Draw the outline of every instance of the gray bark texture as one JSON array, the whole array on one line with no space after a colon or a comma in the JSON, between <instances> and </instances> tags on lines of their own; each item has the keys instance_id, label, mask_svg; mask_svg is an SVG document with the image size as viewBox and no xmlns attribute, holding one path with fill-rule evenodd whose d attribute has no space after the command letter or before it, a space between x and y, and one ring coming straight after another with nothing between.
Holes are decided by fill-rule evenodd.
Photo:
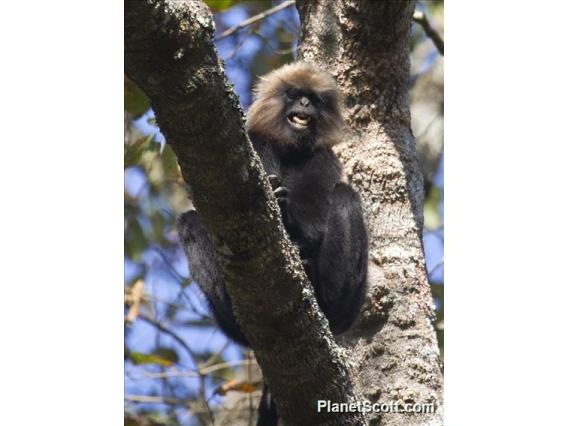
<instances>
[{"instance_id":1,"label":"gray bark texture","mask_svg":"<svg viewBox=\"0 0 568 426\"><path fill-rule=\"evenodd\" d=\"M353 0L331 1L297 1L302 27L300 48L302 60L315 62L335 76L344 96L345 115L351 131L346 142L337 148L336 152L344 164L347 177L361 194L369 232L371 262L368 303L357 325L339 341L351 350L358 392L372 402L411 404L433 403L437 410L434 414L370 413L370 424L391 425L442 425L443 380L435 331L433 327L433 303L426 272L422 241L423 213L423 182L411 129L408 96L409 66L409 40L415 1L369 1Z\"/></svg>"},{"instance_id":2,"label":"gray bark texture","mask_svg":"<svg viewBox=\"0 0 568 426\"><path fill-rule=\"evenodd\" d=\"M354 402L354 386L342 351L336 344L325 318L318 308L311 286L303 270L297 251L290 242L281 223L279 210L260 162L249 141L243 126L243 115L236 96L227 81L213 44L214 26L210 13L200 0L125 0L125 66L127 75L144 91L150 100L160 128L176 154L184 179L191 189L194 204L212 234L217 258L227 283L237 319L250 343L277 403L279 414L286 424L309 425L349 425L364 424L363 413L316 413L316 400L322 399L345 403Z\"/></svg>"}]
</instances>

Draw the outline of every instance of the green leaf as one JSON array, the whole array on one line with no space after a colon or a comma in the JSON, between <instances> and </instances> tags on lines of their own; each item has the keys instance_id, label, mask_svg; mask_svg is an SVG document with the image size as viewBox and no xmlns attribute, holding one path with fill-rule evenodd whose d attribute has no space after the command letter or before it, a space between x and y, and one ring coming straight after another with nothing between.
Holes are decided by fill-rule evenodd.
<instances>
[{"instance_id":1,"label":"green leaf","mask_svg":"<svg viewBox=\"0 0 568 426\"><path fill-rule=\"evenodd\" d=\"M130 352L129 357L135 365L150 364L155 364L160 365L166 367L170 367L179 360L177 353L173 349L167 348L158 348L149 354L147 354L140 352Z\"/></svg>"},{"instance_id":2,"label":"green leaf","mask_svg":"<svg viewBox=\"0 0 568 426\"><path fill-rule=\"evenodd\" d=\"M175 181L178 176L178 165L176 157L173 151L169 146L170 145L165 145L162 155L162 159L164 171L166 178L170 180Z\"/></svg>"},{"instance_id":3,"label":"green leaf","mask_svg":"<svg viewBox=\"0 0 568 426\"><path fill-rule=\"evenodd\" d=\"M164 232L165 228L168 224L167 220L162 215L161 211L154 211L149 217L152 228L152 239L157 242L163 243L166 242L165 238L165 234Z\"/></svg>"},{"instance_id":4,"label":"green leaf","mask_svg":"<svg viewBox=\"0 0 568 426\"><path fill-rule=\"evenodd\" d=\"M205 0L205 2L210 8L213 12L217 12L224 11L229 8L238 3L238 0Z\"/></svg>"},{"instance_id":5,"label":"green leaf","mask_svg":"<svg viewBox=\"0 0 568 426\"><path fill-rule=\"evenodd\" d=\"M124 107L126 111L133 115L134 118L137 118L144 114L149 108L150 106L148 98L146 96L138 86L127 77L125 75L124 80Z\"/></svg>"},{"instance_id":6,"label":"green leaf","mask_svg":"<svg viewBox=\"0 0 568 426\"><path fill-rule=\"evenodd\" d=\"M134 261L139 261L144 250L148 247L149 243L139 222L136 217L132 216L127 219L127 230L125 234L125 255Z\"/></svg>"},{"instance_id":7,"label":"green leaf","mask_svg":"<svg viewBox=\"0 0 568 426\"><path fill-rule=\"evenodd\" d=\"M136 365L150 364L154 364L161 365L167 367L171 366L173 364L170 360L163 359L158 356L151 354L146 354L138 352L130 352L130 358L132 362Z\"/></svg>"},{"instance_id":8,"label":"green leaf","mask_svg":"<svg viewBox=\"0 0 568 426\"><path fill-rule=\"evenodd\" d=\"M172 363L177 363L179 360L177 353L174 349L165 347L159 347L152 352L153 355L158 357L162 359L170 361Z\"/></svg>"},{"instance_id":9,"label":"green leaf","mask_svg":"<svg viewBox=\"0 0 568 426\"><path fill-rule=\"evenodd\" d=\"M442 196L442 190L436 186L432 186L429 192L428 197L425 201L424 206L424 224L425 228L432 229L436 229L440 227L442 223L439 211L439 206Z\"/></svg>"},{"instance_id":10,"label":"green leaf","mask_svg":"<svg viewBox=\"0 0 568 426\"><path fill-rule=\"evenodd\" d=\"M154 145L159 145L154 143L153 144L154 134L150 134L144 138L138 140L134 143L130 145L126 145L124 149L124 167L125 169L132 166L141 164L141 159L143 154L148 150L157 149Z\"/></svg>"}]
</instances>

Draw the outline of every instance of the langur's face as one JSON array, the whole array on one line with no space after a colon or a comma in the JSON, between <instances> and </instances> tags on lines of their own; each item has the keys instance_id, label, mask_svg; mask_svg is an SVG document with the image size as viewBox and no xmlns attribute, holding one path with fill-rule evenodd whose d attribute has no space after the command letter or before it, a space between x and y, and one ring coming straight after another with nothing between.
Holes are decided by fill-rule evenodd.
<instances>
[{"instance_id":1,"label":"langur's face","mask_svg":"<svg viewBox=\"0 0 568 426\"><path fill-rule=\"evenodd\" d=\"M284 95L285 109L285 114L287 122L291 129L296 132L307 132L311 129L315 128L323 102L323 100L319 95L305 91L299 88L291 87L286 90Z\"/></svg>"},{"instance_id":2,"label":"langur's face","mask_svg":"<svg viewBox=\"0 0 568 426\"><path fill-rule=\"evenodd\" d=\"M281 150L298 150L302 152L320 147L330 147L341 141L343 121L339 108L339 93L333 78L310 64L300 62L283 66L262 78L255 89L256 97L247 114L247 130L255 136L269 140Z\"/></svg>"},{"instance_id":3,"label":"langur's face","mask_svg":"<svg viewBox=\"0 0 568 426\"><path fill-rule=\"evenodd\" d=\"M287 134L285 139L289 141L293 141L293 146L302 150L307 149L312 149L317 145L318 141L333 124L329 123L336 117L336 121L341 121L341 117L337 111L335 93L333 92L319 92L299 87L290 86L285 89L282 94L284 104L282 130L284 134Z\"/></svg>"}]
</instances>

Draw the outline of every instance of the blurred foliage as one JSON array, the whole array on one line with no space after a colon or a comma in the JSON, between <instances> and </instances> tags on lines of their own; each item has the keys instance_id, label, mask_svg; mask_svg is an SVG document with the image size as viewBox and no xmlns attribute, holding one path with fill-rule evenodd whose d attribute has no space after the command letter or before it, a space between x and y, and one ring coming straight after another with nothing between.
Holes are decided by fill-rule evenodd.
<instances>
[{"instance_id":1,"label":"blurred foliage","mask_svg":"<svg viewBox=\"0 0 568 426\"><path fill-rule=\"evenodd\" d=\"M130 80L127 76L124 76L124 105L125 111L131 114L135 118L136 118L144 114L150 107L148 98L146 96L138 87L135 83Z\"/></svg>"},{"instance_id":2,"label":"blurred foliage","mask_svg":"<svg viewBox=\"0 0 568 426\"><path fill-rule=\"evenodd\" d=\"M439 209L440 203L442 200L442 189L436 186L432 186L428 192L427 196L424 203L424 224L425 228L431 229L435 229L439 228L442 224L442 220Z\"/></svg>"},{"instance_id":3,"label":"blurred foliage","mask_svg":"<svg viewBox=\"0 0 568 426\"><path fill-rule=\"evenodd\" d=\"M179 424L175 418L175 417L164 415L154 412L144 413L146 412L142 411L136 415L129 413L125 413L125 417L124 426L171 426Z\"/></svg>"},{"instance_id":4,"label":"blurred foliage","mask_svg":"<svg viewBox=\"0 0 568 426\"><path fill-rule=\"evenodd\" d=\"M440 358L443 365L444 359L444 286L440 284L433 284L431 287L434 299L436 306L436 317L434 325L436 331L438 342L440 350Z\"/></svg>"},{"instance_id":5,"label":"blurred foliage","mask_svg":"<svg viewBox=\"0 0 568 426\"><path fill-rule=\"evenodd\" d=\"M212 11L213 12L221 12L239 3L239 0L205 0L205 4L207 4Z\"/></svg>"},{"instance_id":6,"label":"blurred foliage","mask_svg":"<svg viewBox=\"0 0 568 426\"><path fill-rule=\"evenodd\" d=\"M191 330L211 333L215 327L204 302L196 296L195 286L187 276L187 265L178 245L175 230L175 218L191 206L175 155L160 134L144 94L130 80L125 80L125 132L124 151L125 185L124 197L125 207L125 263L128 267L125 273L126 312L131 312L135 302L131 294L134 283L143 280L145 294L139 306L141 314L153 320L149 322L140 320L140 316L134 316L133 324L126 323L125 355L126 393L136 395L157 395L194 404L206 405L197 391L195 379L167 375L169 371L196 369L195 360L202 366L226 363L224 356L207 350L187 349L191 344ZM153 403L132 402L126 401L127 416L125 422L133 425L188 424L189 411L185 408ZM210 393L217 387L235 377L230 367L214 370L200 386ZM143 380L134 377L145 377L141 372L167 374L163 379ZM206 423L208 418L201 412L194 417ZM173 335L188 343L184 348Z\"/></svg>"}]
</instances>

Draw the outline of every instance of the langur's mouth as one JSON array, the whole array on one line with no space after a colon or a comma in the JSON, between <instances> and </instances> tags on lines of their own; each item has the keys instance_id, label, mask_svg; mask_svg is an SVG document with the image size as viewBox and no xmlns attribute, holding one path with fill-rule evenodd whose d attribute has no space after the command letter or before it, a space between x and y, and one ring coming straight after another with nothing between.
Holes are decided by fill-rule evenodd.
<instances>
[{"instance_id":1,"label":"langur's mouth","mask_svg":"<svg viewBox=\"0 0 568 426\"><path fill-rule=\"evenodd\" d=\"M299 113L293 113L287 116L288 123L289 122L294 128L301 129L306 129L310 123L311 121L311 117L307 115Z\"/></svg>"}]
</instances>

